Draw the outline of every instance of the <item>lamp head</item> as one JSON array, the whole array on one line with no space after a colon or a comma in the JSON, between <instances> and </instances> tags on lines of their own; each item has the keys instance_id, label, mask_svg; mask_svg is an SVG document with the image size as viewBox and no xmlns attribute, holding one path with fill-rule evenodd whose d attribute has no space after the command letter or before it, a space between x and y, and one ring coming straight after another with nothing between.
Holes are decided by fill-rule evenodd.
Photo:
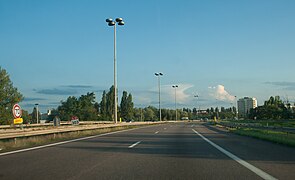
<instances>
[{"instance_id":1,"label":"lamp head","mask_svg":"<svg viewBox=\"0 0 295 180\"><path fill-rule=\"evenodd\" d=\"M109 18L105 20L107 21L105 22L109 23L113 21L111 18Z\"/></svg>"},{"instance_id":2,"label":"lamp head","mask_svg":"<svg viewBox=\"0 0 295 180\"><path fill-rule=\"evenodd\" d=\"M116 23L112 21L107 24L110 26L114 26L115 24Z\"/></svg>"},{"instance_id":3,"label":"lamp head","mask_svg":"<svg viewBox=\"0 0 295 180\"><path fill-rule=\"evenodd\" d=\"M116 22L122 22L124 20L121 18L116 18Z\"/></svg>"},{"instance_id":4,"label":"lamp head","mask_svg":"<svg viewBox=\"0 0 295 180\"><path fill-rule=\"evenodd\" d=\"M122 21L120 21L119 23L118 21L118 25L123 26L125 23Z\"/></svg>"}]
</instances>

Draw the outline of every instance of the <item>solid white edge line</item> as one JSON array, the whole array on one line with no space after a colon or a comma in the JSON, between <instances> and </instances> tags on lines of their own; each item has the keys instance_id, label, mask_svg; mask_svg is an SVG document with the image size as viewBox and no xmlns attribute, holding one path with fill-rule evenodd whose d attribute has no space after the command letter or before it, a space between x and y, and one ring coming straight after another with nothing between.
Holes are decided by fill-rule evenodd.
<instances>
[{"instance_id":1,"label":"solid white edge line","mask_svg":"<svg viewBox=\"0 0 295 180\"><path fill-rule=\"evenodd\" d=\"M140 143L142 142L140 141L137 142L129 146L128 148L132 148L139 144Z\"/></svg>"},{"instance_id":2,"label":"solid white edge line","mask_svg":"<svg viewBox=\"0 0 295 180\"><path fill-rule=\"evenodd\" d=\"M45 145L29 148L18 150L2 153L0 153L0 156L3 156L17 153L24 152L28 151L35 150L43 148L55 146L69 143L84 140L99 137L114 134L129 131L143 128L150 127L148 126L144 127L141 127L137 128L129 129L118 131L106 133L92 136L85 137L71 140L59 142Z\"/></svg>"},{"instance_id":3,"label":"solid white edge line","mask_svg":"<svg viewBox=\"0 0 295 180\"><path fill-rule=\"evenodd\" d=\"M241 159L235 155L224 149L218 145L214 143L195 130L193 129L192 129L194 132L207 142L220 151L229 157L245 167L253 172L262 178L266 180L277 180L276 178L272 176L258 168L245 161Z\"/></svg>"}]
</instances>

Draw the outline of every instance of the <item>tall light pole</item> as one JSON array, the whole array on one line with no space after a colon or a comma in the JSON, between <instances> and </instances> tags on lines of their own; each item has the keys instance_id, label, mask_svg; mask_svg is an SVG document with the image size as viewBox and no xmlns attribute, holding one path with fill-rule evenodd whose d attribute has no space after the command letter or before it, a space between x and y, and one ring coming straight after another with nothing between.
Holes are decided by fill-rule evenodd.
<instances>
[{"instance_id":1,"label":"tall light pole","mask_svg":"<svg viewBox=\"0 0 295 180\"><path fill-rule=\"evenodd\" d=\"M177 106L176 101L176 88L178 88L178 85L172 85L172 86L175 90L175 120L177 120L177 107L176 104Z\"/></svg>"},{"instance_id":2,"label":"tall light pole","mask_svg":"<svg viewBox=\"0 0 295 180\"><path fill-rule=\"evenodd\" d=\"M38 113L39 115L38 106L39 104L38 103L34 104L36 105L36 122L38 125L38 118L39 120Z\"/></svg>"},{"instance_id":3,"label":"tall light pole","mask_svg":"<svg viewBox=\"0 0 295 180\"><path fill-rule=\"evenodd\" d=\"M196 104L196 116L198 120L198 115L197 102ZM197 99L199 96L200 95L193 95L195 96L193 97ZM200 111L200 108L199 109Z\"/></svg>"},{"instance_id":4,"label":"tall light pole","mask_svg":"<svg viewBox=\"0 0 295 180\"><path fill-rule=\"evenodd\" d=\"M160 76L163 76L163 73L159 72L160 73L155 73L155 76L159 77L158 78L158 82L159 96L159 121L161 121L162 120L161 115L161 90L160 86L161 88L160 83Z\"/></svg>"},{"instance_id":5,"label":"tall light pole","mask_svg":"<svg viewBox=\"0 0 295 180\"><path fill-rule=\"evenodd\" d=\"M237 98L238 100L237 96L233 96L236 97L234 99L236 102L236 113L235 111L236 115L236 120L238 120L238 103Z\"/></svg>"},{"instance_id":6,"label":"tall light pole","mask_svg":"<svg viewBox=\"0 0 295 180\"><path fill-rule=\"evenodd\" d=\"M109 18L105 20L107 21L105 22L107 22L109 26L114 26L114 122L117 123L117 82L116 75L117 77L116 64L116 24L120 25L120 26L124 25L123 19L121 18L117 18L114 20L110 18Z\"/></svg>"}]
</instances>

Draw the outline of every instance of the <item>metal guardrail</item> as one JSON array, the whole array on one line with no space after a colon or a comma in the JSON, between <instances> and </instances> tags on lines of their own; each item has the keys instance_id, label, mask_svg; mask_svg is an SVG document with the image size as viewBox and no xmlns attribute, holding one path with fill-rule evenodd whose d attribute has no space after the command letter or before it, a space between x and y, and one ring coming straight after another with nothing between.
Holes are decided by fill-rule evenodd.
<instances>
[{"instance_id":1,"label":"metal guardrail","mask_svg":"<svg viewBox=\"0 0 295 180\"><path fill-rule=\"evenodd\" d=\"M25 131L8 133L4 133L0 134L0 141L2 140L6 140L20 138L25 138L35 136L51 135L73 132L80 132L90 130L94 130L108 128L113 128L127 126L137 126L146 125L157 124L166 123L164 122L151 122L149 123L131 123L111 124L107 124L96 126L98 125L90 126L70 126L72 127L68 129L67 127L61 129L57 127L57 128L48 129L29 131Z\"/></svg>"},{"instance_id":2,"label":"metal guardrail","mask_svg":"<svg viewBox=\"0 0 295 180\"><path fill-rule=\"evenodd\" d=\"M48 123L32 124L23 124L22 127L25 128L40 128L54 126L53 122ZM80 121L79 124L82 125L86 125L103 124L111 124L114 122L110 121ZM11 129L19 128L21 126L19 125L0 125L0 130ZM62 121L60 125L63 126L65 126L72 125L71 121Z\"/></svg>"},{"instance_id":3,"label":"metal guardrail","mask_svg":"<svg viewBox=\"0 0 295 180\"><path fill-rule=\"evenodd\" d=\"M295 133L295 128L287 127L270 126L264 126L260 124L256 123L237 123L221 122L217 122L217 124L227 127L236 128L242 127L258 129L267 130L282 132L291 133Z\"/></svg>"}]
</instances>

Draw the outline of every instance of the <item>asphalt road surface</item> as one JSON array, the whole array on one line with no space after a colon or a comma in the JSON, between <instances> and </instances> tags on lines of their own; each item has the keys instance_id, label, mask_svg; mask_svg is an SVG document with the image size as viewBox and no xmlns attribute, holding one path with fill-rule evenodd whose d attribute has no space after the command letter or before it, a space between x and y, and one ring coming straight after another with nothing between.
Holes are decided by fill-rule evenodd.
<instances>
[{"instance_id":1,"label":"asphalt road surface","mask_svg":"<svg viewBox=\"0 0 295 180\"><path fill-rule=\"evenodd\" d=\"M0 179L21 179L40 180L53 179L57 180L62 179L165 179L177 179L181 180L190 179L281 179L295 179L295 148L280 145L264 141L232 134L219 129L195 122L196 123L175 123L152 126L120 132L69 143L33 150L6 155L0 155Z\"/></svg>"}]
</instances>

